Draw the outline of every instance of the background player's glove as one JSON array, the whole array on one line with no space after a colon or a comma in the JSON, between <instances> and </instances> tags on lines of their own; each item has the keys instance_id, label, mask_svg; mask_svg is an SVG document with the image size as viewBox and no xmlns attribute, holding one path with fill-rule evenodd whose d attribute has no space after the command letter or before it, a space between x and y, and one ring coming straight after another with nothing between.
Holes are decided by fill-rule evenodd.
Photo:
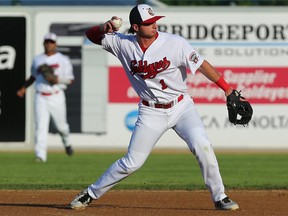
<instances>
[{"instance_id":1,"label":"background player's glove","mask_svg":"<svg viewBox=\"0 0 288 216\"><path fill-rule=\"evenodd\" d=\"M56 84L58 80L57 78L58 77L54 75L54 71L50 66L46 64L43 64L39 66L38 70L43 76L45 80L46 80L52 85Z\"/></svg>"},{"instance_id":2,"label":"background player's glove","mask_svg":"<svg viewBox=\"0 0 288 216\"><path fill-rule=\"evenodd\" d=\"M229 121L235 125L237 124L244 125L244 126L249 123L251 119L253 114L253 110L249 102L245 100L245 98L241 96L240 92L236 91L238 90L233 90L231 94L227 96L227 107L228 111Z\"/></svg>"}]
</instances>

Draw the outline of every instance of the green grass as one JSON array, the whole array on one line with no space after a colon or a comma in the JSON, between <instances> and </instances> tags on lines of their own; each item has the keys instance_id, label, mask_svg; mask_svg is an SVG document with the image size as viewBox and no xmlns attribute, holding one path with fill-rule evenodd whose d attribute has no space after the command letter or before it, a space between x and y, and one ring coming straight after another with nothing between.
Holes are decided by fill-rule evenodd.
<instances>
[{"instance_id":1,"label":"green grass","mask_svg":"<svg viewBox=\"0 0 288 216\"><path fill-rule=\"evenodd\" d=\"M70 158L63 153L48 153L48 163L35 163L33 153L22 153L0 152L0 189L74 189L78 190L86 187L97 180L98 177L116 160L124 155L124 153L77 153ZM220 169L226 189L288 189L288 154L217 154ZM165 154L157 153L152 153L142 168L128 178L119 183L114 189L123 189L186 190L205 189L199 166L195 158L192 154L184 153Z\"/></svg>"}]
</instances>

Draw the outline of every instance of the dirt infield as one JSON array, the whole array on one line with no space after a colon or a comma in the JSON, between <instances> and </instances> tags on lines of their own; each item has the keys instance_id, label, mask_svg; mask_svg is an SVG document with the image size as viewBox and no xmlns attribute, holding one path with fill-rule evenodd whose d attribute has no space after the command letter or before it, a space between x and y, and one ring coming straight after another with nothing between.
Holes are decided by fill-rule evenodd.
<instances>
[{"instance_id":1,"label":"dirt infield","mask_svg":"<svg viewBox=\"0 0 288 216\"><path fill-rule=\"evenodd\" d=\"M70 210L67 205L79 191L51 190L37 190L33 191L29 190L0 190L0 215L5 216L14 216L18 215L25 216L40 216L44 215L49 216L60 216L65 215L74 216L83 215L88 216L92 215L103 216L145 216L174 216L179 215L184 216L188 215L207 216L227 216L282 216L287 215L288 209L288 191L284 190L262 191L227 191L228 195L239 204L240 209L236 211L224 211L214 210L213 204L210 200L210 194L206 191L145 191L141 190L133 191L125 190L121 191L115 190L111 190L100 199L92 202L90 206L84 210Z\"/></svg>"}]
</instances>

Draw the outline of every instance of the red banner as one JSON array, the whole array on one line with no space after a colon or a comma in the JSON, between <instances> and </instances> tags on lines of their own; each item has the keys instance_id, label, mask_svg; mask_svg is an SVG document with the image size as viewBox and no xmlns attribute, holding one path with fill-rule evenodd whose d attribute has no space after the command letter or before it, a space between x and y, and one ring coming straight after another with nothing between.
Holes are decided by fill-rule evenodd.
<instances>
[{"instance_id":1,"label":"red banner","mask_svg":"<svg viewBox=\"0 0 288 216\"><path fill-rule=\"evenodd\" d=\"M225 80L230 84L232 88L242 91L243 95L253 104L279 104L288 103L288 67L262 67L264 68L256 67L217 67L216 69L223 75ZM226 99L221 89L209 80L198 71L193 77L189 71L187 79L188 91L189 93L197 103L212 103L216 104L225 102ZM130 84L122 67L109 67L109 103L138 103L139 98Z\"/></svg>"}]
</instances>

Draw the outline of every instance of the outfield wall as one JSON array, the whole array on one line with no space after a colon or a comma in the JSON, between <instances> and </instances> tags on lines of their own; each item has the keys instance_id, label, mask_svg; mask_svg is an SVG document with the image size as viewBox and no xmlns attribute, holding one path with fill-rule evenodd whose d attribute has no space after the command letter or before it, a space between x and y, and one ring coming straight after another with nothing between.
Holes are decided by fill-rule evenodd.
<instances>
[{"instance_id":1,"label":"outfield wall","mask_svg":"<svg viewBox=\"0 0 288 216\"><path fill-rule=\"evenodd\" d=\"M55 32L59 37L58 43L59 49L70 57L72 62L76 79L74 84L68 87L67 93L68 115L71 130L72 142L75 148L109 148L114 149L127 147L137 115L137 108L138 98L125 77L123 70L117 59L85 39L84 31L92 25L103 22L115 15L122 17L124 22L121 31L125 32L129 28L128 17L130 7L0 7L0 14L1 29L0 36L6 40L0 42L0 93L1 97L0 130L0 149L32 149L33 143L33 88L29 90L24 101L16 97L16 90L30 74L29 70L33 56L43 51L42 40L45 33L49 31ZM158 14L167 16L158 22L160 30L181 35L191 42L192 46L223 74L228 82L243 93L253 105L254 115L251 123L246 127L235 126L230 124L227 119L227 112L223 92L200 74L193 76L189 75L187 80L190 93L194 98L212 144L216 148L269 149L287 149L288 127L287 107L288 97L288 64L286 60L288 56L288 19L287 8L259 8L255 7L247 8L229 7L187 7L171 8L155 8ZM185 144L171 129L159 141L156 147L165 148L186 148ZM59 136L51 133L49 137L49 148L62 148ZM13 58L13 52L7 51L7 46L16 48L16 58ZM2 21L7 19L16 23L12 25ZM25 43L15 44L25 36ZM21 22L15 21L15 17L20 18ZM24 63L16 62L25 59ZM24 48L25 52L20 53Z\"/></svg>"}]
</instances>

